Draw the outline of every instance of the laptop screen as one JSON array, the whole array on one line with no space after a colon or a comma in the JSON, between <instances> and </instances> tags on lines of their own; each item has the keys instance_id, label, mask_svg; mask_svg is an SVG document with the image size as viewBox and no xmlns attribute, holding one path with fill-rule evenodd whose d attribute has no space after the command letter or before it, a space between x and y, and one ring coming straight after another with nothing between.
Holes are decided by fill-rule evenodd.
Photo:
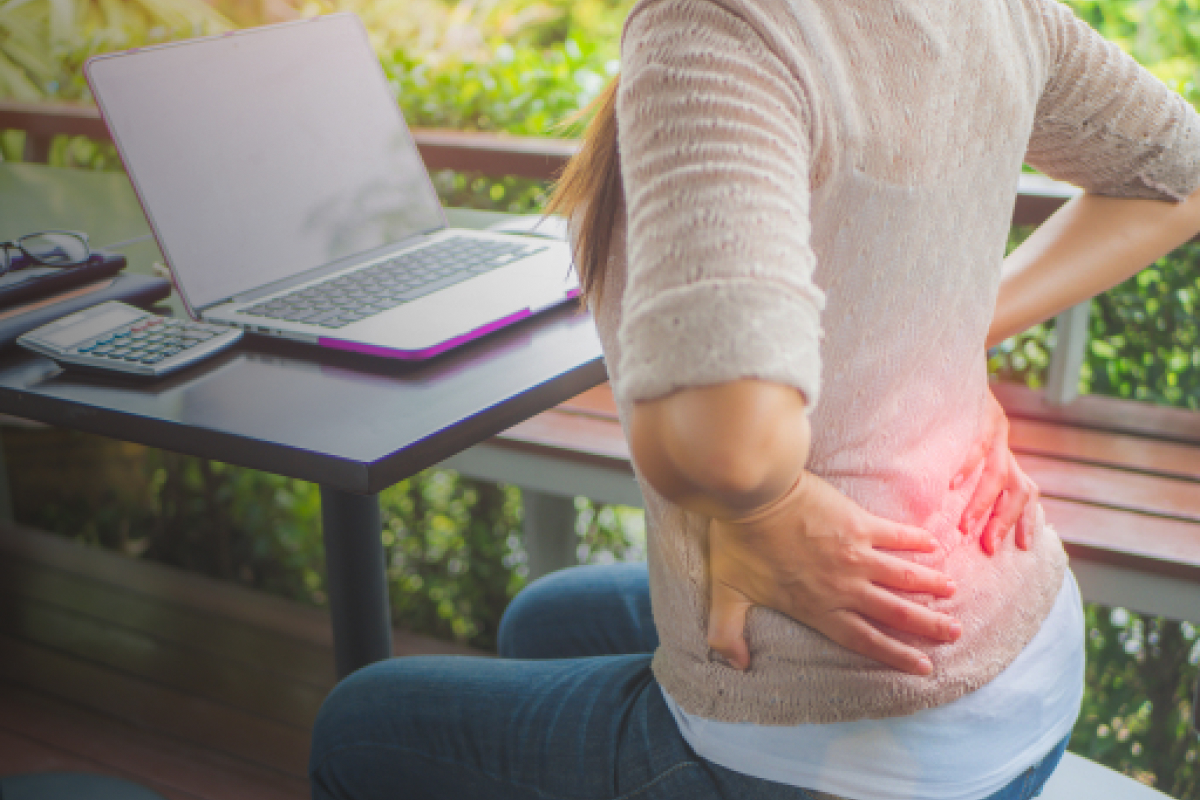
<instances>
[{"instance_id":1,"label":"laptop screen","mask_svg":"<svg viewBox=\"0 0 1200 800\"><path fill-rule=\"evenodd\" d=\"M99 57L87 63L88 79L184 299L196 309L355 254L401 240L413 234L445 226L443 213L418 153L357 16L338 15Z\"/></svg>"}]
</instances>

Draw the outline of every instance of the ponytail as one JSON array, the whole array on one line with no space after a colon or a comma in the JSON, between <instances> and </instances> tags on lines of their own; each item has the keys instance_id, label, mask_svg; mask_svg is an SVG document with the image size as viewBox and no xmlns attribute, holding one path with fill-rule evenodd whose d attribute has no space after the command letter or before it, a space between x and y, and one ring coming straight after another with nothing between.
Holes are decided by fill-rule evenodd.
<instances>
[{"instance_id":1,"label":"ponytail","mask_svg":"<svg viewBox=\"0 0 1200 800\"><path fill-rule=\"evenodd\" d=\"M557 213L575 220L574 258L582 289L584 301L597 299L604 280L604 274L611 248L613 231L623 207L623 192L617 136L616 100L620 77L614 77L596 98L577 117L582 118L593 115L586 129L581 149L570 159L554 187L546 209L547 214Z\"/></svg>"}]
</instances>

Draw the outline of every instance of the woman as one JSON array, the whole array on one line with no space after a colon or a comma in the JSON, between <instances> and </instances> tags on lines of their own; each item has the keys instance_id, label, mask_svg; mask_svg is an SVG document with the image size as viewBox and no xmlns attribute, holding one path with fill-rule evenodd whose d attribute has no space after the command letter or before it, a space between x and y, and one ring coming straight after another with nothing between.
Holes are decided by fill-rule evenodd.
<instances>
[{"instance_id":1,"label":"woman","mask_svg":"<svg viewBox=\"0 0 1200 800\"><path fill-rule=\"evenodd\" d=\"M594 656L550 661L408 659L369 667L336 689L319 719L312 758L316 797L802 798L1006 800L1034 796L1061 756L1082 694L1081 606L1059 542L1003 445L984 463L974 454L996 418L986 381L985 348L1118 282L1200 231L1200 120L1190 107L1052 0L641 0L625 25L620 86L604 97L583 153L563 179L557 202L574 220L577 260L597 321L649 515L649 579L635 567L571 570L534 585L509 609L501 635L502 654L524 658ZM1021 162L1086 188L1002 263Z\"/></svg>"}]
</instances>

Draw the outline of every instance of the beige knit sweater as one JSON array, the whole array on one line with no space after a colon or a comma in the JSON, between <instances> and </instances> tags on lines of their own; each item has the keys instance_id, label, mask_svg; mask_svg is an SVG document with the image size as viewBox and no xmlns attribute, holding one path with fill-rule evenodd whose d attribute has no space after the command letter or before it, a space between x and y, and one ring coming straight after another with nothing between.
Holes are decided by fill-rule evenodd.
<instances>
[{"instance_id":1,"label":"beige knit sweater","mask_svg":"<svg viewBox=\"0 0 1200 800\"><path fill-rule=\"evenodd\" d=\"M904 675L843 649L816 632L770 609L752 609L747 631L753 664L742 674L713 659L706 644L706 520L667 502L645 482L653 607L661 643L653 664L659 682L687 712L723 721L790 725L899 715L950 702L989 681L1011 661L1037 630L1062 585L1066 560L1058 538L1036 509L1038 533L1029 553L1007 544L994 558L981 552L978 529L964 538L955 527L979 474L955 491L947 489L978 430L987 379L984 350L1022 161L1098 193L1177 200L1200 185L1200 120L1187 104L1053 0L642 0L631 13L624 33L618 117L627 209L596 315L624 420L632 403L688 387L753 377L796 386L809 398L813 437L808 467L874 514L931 529L940 551L919 560L952 575L960 589L950 600L920 599L962 620L964 635L955 644L935 645L908 637L932 657L932 677Z\"/></svg>"}]
</instances>

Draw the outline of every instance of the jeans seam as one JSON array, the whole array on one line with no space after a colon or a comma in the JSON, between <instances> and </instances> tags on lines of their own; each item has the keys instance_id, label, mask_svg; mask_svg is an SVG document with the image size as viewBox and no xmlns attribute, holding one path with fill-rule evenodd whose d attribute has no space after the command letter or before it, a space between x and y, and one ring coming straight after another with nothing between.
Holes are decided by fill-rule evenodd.
<instances>
[{"instance_id":1,"label":"jeans seam","mask_svg":"<svg viewBox=\"0 0 1200 800\"><path fill-rule=\"evenodd\" d=\"M583 798L548 793L539 788L516 781L507 781L483 769L456 761L436 757L412 748L392 744L370 743L360 743L336 748L321 757L319 765L310 769L310 775L314 775L322 769L330 758L339 753L360 749L380 749L408 753L432 762L473 772L497 783L508 785L532 792L541 797L553 800L583 800ZM685 761L678 763L656 776L652 780L629 792L612 798L612 800L628 800L649 789L671 774L687 767L697 767L696 762Z\"/></svg>"}]
</instances>

